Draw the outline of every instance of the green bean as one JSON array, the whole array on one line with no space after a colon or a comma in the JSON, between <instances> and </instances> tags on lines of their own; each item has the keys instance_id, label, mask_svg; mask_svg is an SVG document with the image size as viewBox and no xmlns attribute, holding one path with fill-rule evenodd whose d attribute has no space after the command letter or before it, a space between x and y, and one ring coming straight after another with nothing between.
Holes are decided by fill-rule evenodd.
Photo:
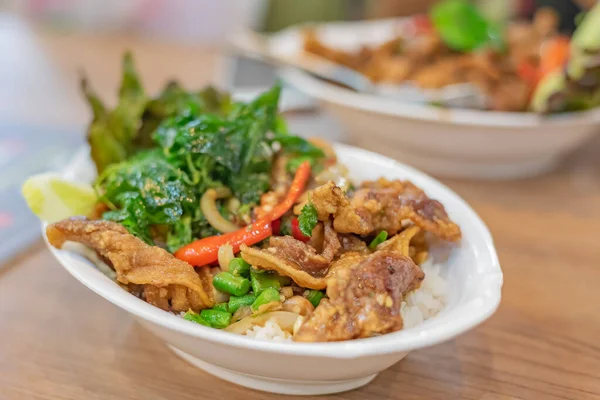
<instances>
[{"instance_id":1,"label":"green bean","mask_svg":"<svg viewBox=\"0 0 600 400\"><path fill-rule=\"evenodd\" d=\"M280 284L280 286L287 286L291 284L291 278L289 278L289 277L277 274L276 276Z\"/></svg>"},{"instance_id":2,"label":"green bean","mask_svg":"<svg viewBox=\"0 0 600 400\"><path fill-rule=\"evenodd\" d=\"M185 320L200 324L206 326L211 327L211 325L209 321L208 321L200 315L195 313L191 311L189 311L185 313L183 317Z\"/></svg>"},{"instance_id":3,"label":"green bean","mask_svg":"<svg viewBox=\"0 0 600 400\"><path fill-rule=\"evenodd\" d=\"M245 294L247 295L237 297L235 296L230 297L229 302L229 311L234 314L237 310L243 306L248 306L252 305L256 298L254 294Z\"/></svg>"},{"instance_id":4,"label":"green bean","mask_svg":"<svg viewBox=\"0 0 600 400\"><path fill-rule=\"evenodd\" d=\"M222 292L225 292L237 296L241 296L247 293L250 289L250 282L248 279L241 277L237 277L228 272L221 272L213 277L213 284L216 289Z\"/></svg>"},{"instance_id":5,"label":"green bean","mask_svg":"<svg viewBox=\"0 0 600 400\"><path fill-rule=\"evenodd\" d=\"M258 310L260 306L276 301L280 301L280 295L278 289L272 287L268 287L261 292L256 298L256 299L252 304L252 308L254 311Z\"/></svg>"},{"instance_id":6,"label":"green bean","mask_svg":"<svg viewBox=\"0 0 600 400\"><path fill-rule=\"evenodd\" d=\"M305 295L305 296L314 307L317 307L324 296L324 292L317 290L309 290Z\"/></svg>"},{"instance_id":7,"label":"green bean","mask_svg":"<svg viewBox=\"0 0 600 400\"><path fill-rule=\"evenodd\" d=\"M250 264L249 264L241 258L237 257L231 260L229 264L229 272L235 276L239 276L248 277L250 270Z\"/></svg>"},{"instance_id":8,"label":"green bean","mask_svg":"<svg viewBox=\"0 0 600 400\"><path fill-rule=\"evenodd\" d=\"M382 243L387 239L388 235L387 231L381 231L372 241L369 245L369 247L371 250L375 250L375 249L378 245Z\"/></svg>"},{"instance_id":9,"label":"green bean","mask_svg":"<svg viewBox=\"0 0 600 400\"><path fill-rule=\"evenodd\" d=\"M222 329L226 327L230 324L231 320L231 314L227 312L209 309L205 309L201 311L200 316L207 321L213 328Z\"/></svg>"},{"instance_id":10,"label":"green bean","mask_svg":"<svg viewBox=\"0 0 600 400\"><path fill-rule=\"evenodd\" d=\"M229 312L228 305L228 303L218 303L211 309L218 311L220 311Z\"/></svg>"},{"instance_id":11,"label":"green bean","mask_svg":"<svg viewBox=\"0 0 600 400\"><path fill-rule=\"evenodd\" d=\"M270 288L280 289L281 285L277 275L264 271L259 271L252 269L250 272L250 276L252 288L255 296L260 295L265 289Z\"/></svg>"}]
</instances>

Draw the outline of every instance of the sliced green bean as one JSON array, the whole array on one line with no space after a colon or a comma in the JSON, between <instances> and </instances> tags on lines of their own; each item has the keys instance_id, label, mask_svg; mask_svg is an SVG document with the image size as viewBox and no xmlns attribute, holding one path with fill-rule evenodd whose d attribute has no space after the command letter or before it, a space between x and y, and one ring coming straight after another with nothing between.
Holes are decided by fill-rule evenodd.
<instances>
[{"instance_id":1,"label":"sliced green bean","mask_svg":"<svg viewBox=\"0 0 600 400\"><path fill-rule=\"evenodd\" d=\"M211 327L211 325L209 321L208 321L200 315L190 311L189 311L185 313L183 317L185 320L200 324L206 326Z\"/></svg>"},{"instance_id":2,"label":"sliced green bean","mask_svg":"<svg viewBox=\"0 0 600 400\"><path fill-rule=\"evenodd\" d=\"M250 272L250 264L249 264L241 258L237 257L231 260L229 264L229 272L235 276L239 276L248 277Z\"/></svg>"},{"instance_id":3,"label":"sliced green bean","mask_svg":"<svg viewBox=\"0 0 600 400\"><path fill-rule=\"evenodd\" d=\"M222 292L225 292L237 296L241 296L247 293L250 289L250 282L248 279L241 277L237 277L228 272L221 272L213 277L213 284L216 289Z\"/></svg>"},{"instance_id":4,"label":"sliced green bean","mask_svg":"<svg viewBox=\"0 0 600 400\"><path fill-rule=\"evenodd\" d=\"M228 308L228 303L218 303L211 309L218 311L230 312Z\"/></svg>"},{"instance_id":5,"label":"sliced green bean","mask_svg":"<svg viewBox=\"0 0 600 400\"><path fill-rule=\"evenodd\" d=\"M230 297L229 302L229 310L231 313L235 313L238 309L244 306L248 306L252 305L256 298L253 294L245 294L247 295L236 297L238 296L234 296Z\"/></svg>"},{"instance_id":6,"label":"sliced green bean","mask_svg":"<svg viewBox=\"0 0 600 400\"><path fill-rule=\"evenodd\" d=\"M256 299L252 304L252 308L254 311L258 310L260 306L276 301L280 301L280 295L278 289L272 287L268 287L261 292L256 298Z\"/></svg>"},{"instance_id":7,"label":"sliced green bean","mask_svg":"<svg viewBox=\"0 0 600 400\"><path fill-rule=\"evenodd\" d=\"M317 307L322 299L325 295L322 291L316 290L309 290L305 295L306 299L315 307Z\"/></svg>"},{"instance_id":8,"label":"sliced green bean","mask_svg":"<svg viewBox=\"0 0 600 400\"><path fill-rule=\"evenodd\" d=\"M260 295L265 289L269 288L273 288L279 290L281 286L280 282L277 275L264 271L250 270L250 276L252 288L255 295L256 296Z\"/></svg>"},{"instance_id":9,"label":"sliced green bean","mask_svg":"<svg viewBox=\"0 0 600 400\"><path fill-rule=\"evenodd\" d=\"M231 320L231 314L227 312L210 309L205 309L201 311L200 316L207 321L213 328L222 329L226 327L230 324Z\"/></svg>"}]
</instances>

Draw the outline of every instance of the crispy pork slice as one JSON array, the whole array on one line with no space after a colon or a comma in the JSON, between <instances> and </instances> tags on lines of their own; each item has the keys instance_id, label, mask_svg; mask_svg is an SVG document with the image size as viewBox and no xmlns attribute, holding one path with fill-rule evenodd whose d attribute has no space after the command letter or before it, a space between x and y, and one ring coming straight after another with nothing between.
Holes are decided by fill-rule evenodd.
<instances>
[{"instance_id":1,"label":"crispy pork slice","mask_svg":"<svg viewBox=\"0 0 600 400\"><path fill-rule=\"evenodd\" d=\"M46 232L49 242L55 247L60 248L68 241L81 243L93 249L102 257L111 263L117 274L117 280L124 285L133 284L144 285L144 295L148 302L164 309L168 306L174 311L185 311L189 308L196 310L214 306L214 297L209 271L196 272L192 266L183 261L179 260L162 248L149 245L132 235L121 225L115 222L99 220L88 220L84 218L72 218L57 222L48 226Z\"/></svg>"}]
</instances>

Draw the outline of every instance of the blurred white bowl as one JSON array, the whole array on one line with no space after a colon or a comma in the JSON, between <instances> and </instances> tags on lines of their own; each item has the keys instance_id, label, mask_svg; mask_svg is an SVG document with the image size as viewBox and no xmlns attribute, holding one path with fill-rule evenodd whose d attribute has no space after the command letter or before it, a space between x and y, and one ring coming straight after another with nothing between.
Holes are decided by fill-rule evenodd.
<instances>
[{"instance_id":1,"label":"blurred white bowl","mask_svg":"<svg viewBox=\"0 0 600 400\"><path fill-rule=\"evenodd\" d=\"M346 131L350 143L392 157L438 176L467 178L504 179L537 175L553 168L570 151L581 145L596 132L600 131L600 110L551 116L543 116L532 113L513 113L459 109L447 109L417 103L422 96L413 96L410 103L375 95L361 94L330 84L294 68L284 68L279 72L284 81L299 91L319 100L323 107L337 118ZM349 51L356 50L361 46L381 43L397 34L406 20L391 19L389 20L329 23L317 25L318 36L328 45ZM318 57L303 52L302 26L286 29L267 38L265 48L258 51L248 43L250 39L234 41L240 49L257 53L264 52L271 58L312 70L327 71L331 64Z\"/></svg>"},{"instance_id":2,"label":"blurred white bowl","mask_svg":"<svg viewBox=\"0 0 600 400\"><path fill-rule=\"evenodd\" d=\"M555 167L567 153L586 142L591 136L600 131L600 109L552 116L543 116L532 113L512 113L441 108L432 106L402 103L383 97L356 93L325 82L298 70L289 68L281 71L281 77L294 88L319 100L325 109L335 116L347 133L349 143L392 157L437 176L485 179L506 179L538 175Z\"/></svg>"},{"instance_id":3,"label":"blurred white bowl","mask_svg":"<svg viewBox=\"0 0 600 400\"><path fill-rule=\"evenodd\" d=\"M194 324L151 305L130 294L98 270L90 261L75 253L51 247L51 251L69 273L90 289L130 314L161 339L178 355L194 365L222 379L254 389L278 393L310 395L332 393L354 389L368 383L380 372L402 359L409 351L433 345L450 339L472 328L492 315L500 302L503 277L490 233L477 215L458 195L425 174L380 155L344 145L336 145L335 149L341 161L349 167L351 177L357 181L385 177L389 179L409 179L421 187L432 197L442 202L450 215L462 228L463 238L459 246L453 250L441 273L448 282L448 304L438 315L415 327L372 338L332 343L304 343L263 341ZM94 169L85 151L66 168L65 178L80 181L91 181L94 176Z\"/></svg>"}]
</instances>

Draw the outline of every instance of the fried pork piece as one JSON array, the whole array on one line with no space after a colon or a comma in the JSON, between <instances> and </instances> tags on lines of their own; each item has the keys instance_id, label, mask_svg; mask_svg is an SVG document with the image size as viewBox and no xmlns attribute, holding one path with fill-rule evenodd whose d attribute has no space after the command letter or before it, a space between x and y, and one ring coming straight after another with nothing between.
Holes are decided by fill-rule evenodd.
<instances>
[{"instance_id":1,"label":"fried pork piece","mask_svg":"<svg viewBox=\"0 0 600 400\"><path fill-rule=\"evenodd\" d=\"M361 216L369 221L376 231L385 230L391 235L396 233L402 229L402 221L408 219L421 228L443 239L451 241L458 241L461 237L460 227L449 219L444 207L441 203L428 197L423 190L408 181L395 180L391 181L382 178L376 181L362 183L360 190L356 191L351 201L352 205Z\"/></svg>"},{"instance_id":2,"label":"fried pork piece","mask_svg":"<svg viewBox=\"0 0 600 400\"><path fill-rule=\"evenodd\" d=\"M354 266L339 269L327 282L327 294L330 299L324 299L298 330L294 337L295 342L316 342L337 341L368 337L400 330L403 325L400 309L403 296L418 287L424 278L424 273L411 259L396 252L383 250L375 253L365 258L359 255L353 255Z\"/></svg>"},{"instance_id":3,"label":"fried pork piece","mask_svg":"<svg viewBox=\"0 0 600 400\"><path fill-rule=\"evenodd\" d=\"M333 215L333 226L336 232L341 233L353 233L365 235L372 231L372 226L370 226L366 220L356 213L349 200L341 189L335 185L333 181L329 182L313 190L311 194L311 200L317 210L319 220L324 221L328 221Z\"/></svg>"},{"instance_id":4,"label":"fried pork piece","mask_svg":"<svg viewBox=\"0 0 600 400\"><path fill-rule=\"evenodd\" d=\"M326 285L326 278L331 262L341 246L336 233L331 226L331 222L327 220L324 224L324 237L321 254L311 246L290 236L284 236L280 237L274 236L270 238L269 247L263 250L242 245L240 249L242 258L251 265L263 269L276 271L281 274L289 277L300 286L313 289L324 289Z\"/></svg>"},{"instance_id":5,"label":"fried pork piece","mask_svg":"<svg viewBox=\"0 0 600 400\"><path fill-rule=\"evenodd\" d=\"M429 198L424 191L408 181L381 179L377 181L363 183L350 200L346 196L332 181L312 191L311 199L317 210L319 220L327 220L333 215L333 226L338 233L353 233L361 235L371 234L384 230L393 235L402 230L404 220L410 220L416 225L437 236L450 241L458 241L461 236L460 228L450 220L442 204Z\"/></svg>"},{"instance_id":6,"label":"fried pork piece","mask_svg":"<svg viewBox=\"0 0 600 400\"><path fill-rule=\"evenodd\" d=\"M55 248L61 248L65 242L69 241L81 243L93 249L102 257L110 261L117 274L117 280L124 285L133 284L144 285L144 296L148 302L165 310L184 311L191 309L196 311L214 306L214 300L210 272L201 270L200 275L187 263L177 259L162 248L149 245L132 235L121 225L114 222L98 220L92 221L80 218L73 218L60 221L48 226L46 232L49 241Z\"/></svg>"},{"instance_id":7,"label":"fried pork piece","mask_svg":"<svg viewBox=\"0 0 600 400\"><path fill-rule=\"evenodd\" d=\"M340 242L341 246L338 252L337 256L340 256L349 252L353 252L358 253L363 255L367 255L371 254L371 250L370 250L365 242L358 237L354 235L350 234L338 234L338 239Z\"/></svg>"}]
</instances>

